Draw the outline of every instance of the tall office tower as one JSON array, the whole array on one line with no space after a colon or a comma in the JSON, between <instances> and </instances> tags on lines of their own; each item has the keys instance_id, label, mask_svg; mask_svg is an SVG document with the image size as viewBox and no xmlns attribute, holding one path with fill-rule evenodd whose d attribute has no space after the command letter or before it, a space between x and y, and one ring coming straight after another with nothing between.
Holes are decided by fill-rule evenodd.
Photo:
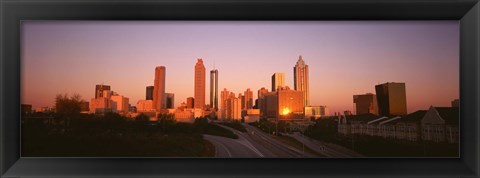
<instances>
[{"instance_id":1,"label":"tall office tower","mask_svg":"<svg viewBox=\"0 0 480 178\"><path fill-rule=\"evenodd\" d=\"M378 112L377 99L376 95L371 93L366 93L368 94L358 95L354 95L353 97L353 101L355 104L356 115L367 114L373 114L378 115Z\"/></svg>"},{"instance_id":2,"label":"tall office tower","mask_svg":"<svg viewBox=\"0 0 480 178\"><path fill-rule=\"evenodd\" d=\"M238 99L239 99L241 103L240 108L241 106L241 109L245 108L245 97L246 96L242 95L242 93L239 93L238 95Z\"/></svg>"},{"instance_id":3,"label":"tall office tower","mask_svg":"<svg viewBox=\"0 0 480 178\"><path fill-rule=\"evenodd\" d=\"M245 110L254 108L253 107L253 93L250 89L249 87L244 93L245 103L244 105L246 106L243 108Z\"/></svg>"},{"instance_id":4,"label":"tall office tower","mask_svg":"<svg viewBox=\"0 0 480 178\"><path fill-rule=\"evenodd\" d=\"M195 67L195 75L194 80L195 78L194 89L194 99L195 97L194 104L194 108L203 109L204 109L205 105L205 87L206 89L205 82L206 78L205 80L206 71L204 66L203 61L201 58L198 58Z\"/></svg>"},{"instance_id":5,"label":"tall office tower","mask_svg":"<svg viewBox=\"0 0 480 178\"><path fill-rule=\"evenodd\" d=\"M226 118L226 114L227 104L226 102L229 96L229 92L230 93L225 87L224 89L221 93L220 102L221 118L224 119Z\"/></svg>"},{"instance_id":6,"label":"tall office tower","mask_svg":"<svg viewBox=\"0 0 480 178\"><path fill-rule=\"evenodd\" d=\"M153 98L153 108L158 111L159 111L162 109L166 108L165 101L165 88L166 68L163 66L157 66L155 69L154 87Z\"/></svg>"},{"instance_id":7,"label":"tall office tower","mask_svg":"<svg viewBox=\"0 0 480 178\"><path fill-rule=\"evenodd\" d=\"M187 100L187 104L186 108L194 108L194 103L195 99L192 97L188 97Z\"/></svg>"},{"instance_id":8,"label":"tall office tower","mask_svg":"<svg viewBox=\"0 0 480 178\"><path fill-rule=\"evenodd\" d=\"M298 91L303 91L304 93L304 104L305 106L309 106L309 77L308 64L307 66L302 58L302 56L299 56L299 58L294 68L294 89Z\"/></svg>"},{"instance_id":9,"label":"tall office tower","mask_svg":"<svg viewBox=\"0 0 480 178\"><path fill-rule=\"evenodd\" d=\"M285 86L285 82L284 73L279 72L272 74L272 92L276 91L278 87L282 87Z\"/></svg>"},{"instance_id":10,"label":"tall office tower","mask_svg":"<svg viewBox=\"0 0 480 178\"><path fill-rule=\"evenodd\" d=\"M241 100L234 100L235 99L236 99L235 93L231 92L230 93L226 101L226 118L229 119L233 119L233 115L234 113L233 109L235 109L234 106L236 106L240 105L239 107L241 107L241 101ZM240 102L240 103L238 103L234 105L234 102Z\"/></svg>"},{"instance_id":11,"label":"tall office tower","mask_svg":"<svg viewBox=\"0 0 480 178\"><path fill-rule=\"evenodd\" d=\"M241 107L242 103L241 98L231 98L232 102L232 109L231 107L232 115L232 119L235 120L240 120L241 118L242 109Z\"/></svg>"},{"instance_id":12,"label":"tall office tower","mask_svg":"<svg viewBox=\"0 0 480 178\"><path fill-rule=\"evenodd\" d=\"M153 100L153 98L154 86L147 86L146 89L146 99L144 100Z\"/></svg>"},{"instance_id":13,"label":"tall office tower","mask_svg":"<svg viewBox=\"0 0 480 178\"><path fill-rule=\"evenodd\" d=\"M102 91L106 90L110 90L111 89L109 85L108 85L98 84L100 85L96 85L95 90L95 99L100 97L104 97L103 94L104 92Z\"/></svg>"},{"instance_id":14,"label":"tall office tower","mask_svg":"<svg viewBox=\"0 0 480 178\"><path fill-rule=\"evenodd\" d=\"M172 93L165 93L166 97L166 108L169 109L173 109L174 107L174 94Z\"/></svg>"},{"instance_id":15,"label":"tall office tower","mask_svg":"<svg viewBox=\"0 0 480 178\"><path fill-rule=\"evenodd\" d=\"M267 89L263 87L262 88L258 90L258 96L257 94L258 100L258 109L260 109L260 114L261 116L265 116L266 109L265 106L265 100L264 96L267 92L268 94L268 89Z\"/></svg>"},{"instance_id":16,"label":"tall office tower","mask_svg":"<svg viewBox=\"0 0 480 178\"><path fill-rule=\"evenodd\" d=\"M214 69L210 71L210 107L216 111L218 110L218 70L216 69Z\"/></svg>"},{"instance_id":17,"label":"tall office tower","mask_svg":"<svg viewBox=\"0 0 480 178\"><path fill-rule=\"evenodd\" d=\"M391 83L387 83L381 84L375 86L376 93L377 97L378 111L379 115L385 116L394 115L400 115L402 116L407 114L406 93L405 83Z\"/></svg>"}]
</instances>

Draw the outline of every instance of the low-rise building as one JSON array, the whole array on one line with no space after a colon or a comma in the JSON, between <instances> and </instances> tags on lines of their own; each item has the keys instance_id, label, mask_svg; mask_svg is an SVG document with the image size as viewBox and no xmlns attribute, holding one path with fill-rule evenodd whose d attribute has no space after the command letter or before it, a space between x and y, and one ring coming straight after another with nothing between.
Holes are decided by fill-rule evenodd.
<instances>
[{"instance_id":1,"label":"low-rise building","mask_svg":"<svg viewBox=\"0 0 480 178\"><path fill-rule=\"evenodd\" d=\"M373 115L374 114L354 115L340 115L338 121L338 133L345 135L355 134L373 136L382 137L386 139L393 139L409 141L417 141L421 140L435 142L458 143L459 137L459 112L457 107L432 107L428 111L420 110L405 116L393 116L389 117Z\"/></svg>"},{"instance_id":2,"label":"low-rise building","mask_svg":"<svg viewBox=\"0 0 480 178\"><path fill-rule=\"evenodd\" d=\"M260 109L247 109L246 114L245 118L244 116L245 123L247 123L258 122L260 118Z\"/></svg>"},{"instance_id":3,"label":"low-rise building","mask_svg":"<svg viewBox=\"0 0 480 178\"><path fill-rule=\"evenodd\" d=\"M420 123L422 119L427 111L423 110L420 110L410 114L395 122L396 126L396 138L400 140L415 141L421 140L420 136L421 137Z\"/></svg>"},{"instance_id":4,"label":"low-rise building","mask_svg":"<svg viewBox=\"0 0 480 178\"><path fill-rule=\"evenodd\" d=\"M156 110L153 107L153 100L139 100L137 103L137 112L153 112Z\"/></svg>"},{"instance_id":5,"label":"low-rise building","mask_svg":"<svg viewBox=\"0 0 480 178\"><path fill-rule=\"evenodd\" d=\"M459 109L456 107L434 107L432 106L425 114L421 121L422 133L422 139L426 141L455 143L459 141Z\"/></svg>"},{"instance_id":6,"label":"low-rise building","mask_svg":"<svg viewBox=\"0 0 480 178\"><path fill-rule=\"evenodd\" d=\"M113 101L108 98L104 97L99 97L97 98L92 98L89 104L90 113L97 114L102 114L102 115L109 112L114 112L113 109L113 108L117 109L114 106L114 105Z\"/></svg>"}]
</instances>

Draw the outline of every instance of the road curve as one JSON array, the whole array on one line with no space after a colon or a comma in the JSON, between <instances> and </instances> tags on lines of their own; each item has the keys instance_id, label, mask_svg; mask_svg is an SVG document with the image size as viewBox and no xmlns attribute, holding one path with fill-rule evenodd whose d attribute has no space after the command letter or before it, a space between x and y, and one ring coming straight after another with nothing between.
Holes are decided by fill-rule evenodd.
<instances>
[{"instance_id":1,"label":"road curve","mask_svg":"<svg viewBox=\"0 0 480 178\"><path fill-rule=\"evenodd\" d=\"M224 158L254 158L263 157L263 155L249 145L244 143L240 140L223 137L210 135L204 135L204 139L205 139L211 142L215 147L215 157Z\"/></svg>"}]
</instances>

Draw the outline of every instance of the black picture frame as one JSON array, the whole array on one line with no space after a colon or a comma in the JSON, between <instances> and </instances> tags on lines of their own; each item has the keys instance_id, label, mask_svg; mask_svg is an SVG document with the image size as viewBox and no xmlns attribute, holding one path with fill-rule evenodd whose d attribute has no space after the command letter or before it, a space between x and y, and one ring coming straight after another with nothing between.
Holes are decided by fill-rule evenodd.
<instances>
[{"instance_id":1,"label":"black picture frame","mask_svg":"<svg viewBox=\"0 0 480 178\"><path fill-rule=\"evenodd\" d=\"M250 176L255 177L368 177L376 176L387 177L421 176L444 177L478 177L480 168L479 159L479 97L480 5L477 0L391 0L387 1L377 0L255 0L182 0L178 1L164 0L118 0L114 1L100 0L0 0L1 49L0 74L0 140L0 177L25 177L29 176L48 177L96 176L127 177L159 176L238 177ZM20 158L20 151L20 56L20 24L22 20L460 20L460 140L460 158L396 158L328 159L238 159L166 158Z\"/></svg>"}]
</instances>

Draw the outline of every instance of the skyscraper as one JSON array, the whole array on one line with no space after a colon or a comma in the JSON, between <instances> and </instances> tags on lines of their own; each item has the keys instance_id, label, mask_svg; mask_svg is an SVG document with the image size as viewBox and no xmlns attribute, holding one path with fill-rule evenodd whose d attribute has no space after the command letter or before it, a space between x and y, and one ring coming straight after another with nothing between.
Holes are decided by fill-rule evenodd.
<instances>
[{"instance_id":1,"label":"skyscraper","mask_svg":"<svg viewBox=\"0 0 480 178\"><path fill-rule=\"evenodd\" d=\"M153 108L158 111L159 111L162 109L166 108L165 99L165 82L166 68L163 66L157 66L155 69L154 89L153 96Z\"/></svg>"},{"instance_id":2,"label":"skyscraper","mask_svg":"<svg viewBox=\"0 0 480 178\"><path fill-rule=\"evenodd\" d=\"M109 85L98 84L100 85L96 85L95 90L95 99L100 97L104 97L103 95L103 91L105 90L109 90L111 89Z\"/></svg>"},{"instance_id":3,"label":"skyscraper","mask_svg":"<svg viewBox=\"0 0 480 178\"><path fill-rule=\"evenodd\" d=\"M165 93L166 97L166 108L169 109L173 109L174 107L174 94L172 93Z\"/></svg>"},{"instance_id":4,"label":"skyscraper","mask_svg":"<svg viewBox=\"0 0 480 178\"><path fill-rule=\"evenodd\" d=\"M224 89L221 93L220 104L221 116L219 116L223 119L227 118L226 117L227 105L227 100L229 97L230 92L225 88Z\"/></svg>"},{"instance_id":5,"label":"skyscraper","mask_svg":"<svg viewBox=\"0 0 480 178\"><path fill-rule=\"evenodd\" d=\"M406 94L405 83L393 83L387 82L389 83L380 84L375 86L379 115L385 116L392 115L406 115L407 113Z\"/></svg>"},{"instance_id":6,"label":"skyscraper","mask_svg":"<svg viewBox=\"0 0 480 178\"><path fill-rule=\"evenodd\" d=\"M243 93L239 93L238 96L238 100L239 98L241 105L240 103L240 107L241 109L245 108L245 97L241 94Z\"/></svg>"},{"instance_id":7,"label":"skyscraper","mask_svg":"<svg viewBox=\"0 0 480 178\"><path fill-rule=\"evenodd\" d=\"M153 98L154 86L147 86L146 89L146 100L153 100Z\"/></svg>"},{"instance_id":8,"label":"skyscraper","mask_svg":"<svg viewBox=\"0 0 480 178\"><path fill-rule=\"evenodd\" d=\"M373 114L377 115L378 113L377 99L376 95L371 93L366 93L368 94L358 95L354 95L353 97L353 101L355 104L356 115L367 114Z\"/></svg>"},{"instance_id":9,"label":"skyscraper","mask_svg":"<svg viewBox=\"0 0 480 178\"><path fill-rule=\"evenodd\" d=\"M194 104L194 108L203 109L204 109L205 105L205 87L206 89L205 82L206 78L205 80L206 71L204 66L203 61L201 58L198 58L195 67L195 72L194 95L194 99L195 97Z\"/></svg>"},{"instance_id":10,"label":"skyscraper","mask_svg":"<svg viewBox=\"0 0 480 178\"><path fill-rule=\"evenodd\" d=\"M263 87L262 88L258 90L258 106L257 106L260 110L260 114L261 116L265 116L266 111L265 100L265 94L268 93L268 89L267 89Z\"/></svg>"},{"instance_id":11,"label":"skyscraper","mask_svg":"<svg viewBox=\"0 0 480 178\"><path fill-rule=\"evenodd\" d=\"M308 65L306 65L302 58L302 56L299 56L299 58L294 68L294 89L298 91L303 91L304 93L304 104L305 106L309 106L309 76Z\"/></svg>"},{"instance_id":12,"label":"skyscraper","mask_svg":"<svg viewBox=\"0 0 480 178\"><path fill-rule=\"evenodd\" d=\"M195 99L192 97L188 97L187 100L187 104L186 108L194 108L194 103Z\"/></svg>"},{"instance_id":13,"label":"skyscraper","mask_svg":"<svg viewBox=\"0 0 480 178\"><path fill-rule=\"evenodd\" d=\"M254 108L253 107L253 93L250 89L249 87L244 93L245 101L244 100L245 104L245 108L242 108L245 110Z\"/></svg>"},{"instance_id":14,"label":"skyscraper","mask_svg":"<svg viewBox=\"0 0 480 178\"><path fill-rule=\"evenodd\" d=\"M279 72L272 74L272 92L276 91L278 87L282 87L285 86L285 82L284 73Z\"/></svg>"},{"instance_id":15,"label":"skyscraper","mask_svg":"<svg viewBox=\"0 0 480 178\"><path fill-rule=\"evenodd\" d=\"M241 117L242 109L241 107L242 103L241 98L237 98L233 97L234 98L230 98L231 102L232 102L232 106L231 110L232 112L231 119L236 120L240 120L242 116Z\"/></svg>"},{"instance_id":16,"label":"skyscraper","mask_svg":"<svg viewBox=\"0 0 480 178\"><path fill-rule=\"evenodd\" d=\"M216 111L218 110L218 70L216 69L214 69L210 71L210 107Z\"/></svg>"}]
</instances>

